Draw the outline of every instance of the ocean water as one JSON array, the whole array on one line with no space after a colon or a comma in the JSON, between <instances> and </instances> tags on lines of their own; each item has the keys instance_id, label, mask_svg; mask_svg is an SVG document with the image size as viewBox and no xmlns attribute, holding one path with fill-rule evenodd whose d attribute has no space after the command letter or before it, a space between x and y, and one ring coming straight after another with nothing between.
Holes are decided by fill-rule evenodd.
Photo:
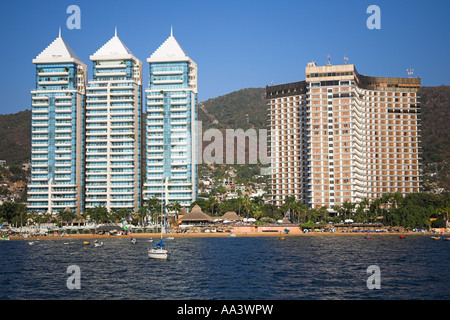
<instances>
[{"instance_id":1,"label":"ocean water","mask_svg":"<svg viewBox=\"0 0 450 320\"><path fill-rule=\"evenodd\" d=\"M152 243L141 237L134 246L128 239L104 239L102 247L86 246L81 239L43 240L31 247L26 240L0 241L0 300L36 299L67 300L71 299L178 300L356 300L376 299L393 300L407 300L450 299L450 241L431 240L429 236L415 235L402 239L393 235L373 235L371 239L364 239L362 235L348 236L310 236L288 237L284 240L274 237L176 238L168 241L172 254L170 261L149 259L146 252ZM380 268L380 289L369 289L366 282L370 275L366 268L374 264ZM80 267L80 289L69 289L66 282L71 275L67 270L72 264Z\"/></svg>"}]
</instances>

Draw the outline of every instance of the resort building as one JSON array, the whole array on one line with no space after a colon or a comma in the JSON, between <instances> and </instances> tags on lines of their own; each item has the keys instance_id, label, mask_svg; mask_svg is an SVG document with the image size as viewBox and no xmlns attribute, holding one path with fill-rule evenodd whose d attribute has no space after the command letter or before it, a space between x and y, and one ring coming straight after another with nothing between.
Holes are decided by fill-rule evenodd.
<instances>
[{"instance_id":1,"label":"resort building","mask_svg":"<svg viewBox=\"0 0 450 320\"><path fill-rule=\"evenodd\" d=\"M83 194L84 190L83 178L84 174L84 111L86 80L86 66L66 43L59 32L58 37L32 61L36 66L36 88L31 91L32 97L31 152L31 179L28 185L28 211L55 213L68 208L79 213L84 204Z\"/></svg>"},{"instance_id":2,"label":"resort building","mask_svg":"<svg viewBox=\"0 0 450 320\"><path fill-rule=\"evenodd\" d=\"M270 94L270 106L269 110L270 128L270 139L269 146L272 172L271 177L271 183L274 203L278 205L282 204L286 196L294 195L296 199L307 202L307 145L306 106L306 81L284 84L268 88L268 98Z\"/></svg>"},{"instance_id":3,"label":"resort building","mask_svg":"<svg viewBox=\"0 0 450 320\"><path fill-rule=\"evenodd\" d=\"M183 50L173 35L172 30L170 35L167 39L147 60L149 64L149 85L145 92L145 158L146 163L143 193L144 201L153 197L164 198L165 203L178 201L181 205L188 206L197 199L196 136L195 122L197 118L197 65ZM168 190L164 191L166 183Z\"/></svg>"},{"instance_id":4,"label":"resort building","mask_svg":"<svg viewBox=\"0 0 450 320\"><path fill-rule=\"evenodd\" d=\"M140 206L141 194L141 116L142 64L122 42L117 35L117 29L115 35L89 58L93 63L93 79L89 81L87 89L86 110L86 209L98 206L103 206L110 210L123 208L132 210L136 212Z\"/></svg>"},{"instance_id":5,"label":"resort building","mask_svg":"<svg viewBox=\"0 0 450 320\"><path fill-rule=\"evenodd\" d=\"M274 204L281 205L286 197L293 195L314 209L325 205L330 209L345 202L359 202L365 198L370 199L378 198L385 193L399 192L403 194L418 192L421 178L420 157L420 127L419 120L420 112L418 92L420 88L420 78L402 78L372 77L359 74L354 65L334 65L318 66L312 62L305 68L306 80L302 82L267 87L266 94L269 108L271 136L270 148L272 167L272 199Z\"/></svg>"}]
</instances>

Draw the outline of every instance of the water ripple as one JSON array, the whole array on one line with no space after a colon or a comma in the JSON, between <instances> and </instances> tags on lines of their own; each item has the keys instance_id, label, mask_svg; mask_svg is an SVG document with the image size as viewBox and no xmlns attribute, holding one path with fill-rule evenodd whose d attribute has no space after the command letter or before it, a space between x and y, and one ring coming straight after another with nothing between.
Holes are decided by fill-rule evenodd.
<instances>
[{"instance_id":1,"label":"water ripple","mask_svg":"<svg viewBox=\"0 0 450 320\"><path fill-rule=\"evenodd\" d=\"M24 241L16 240L0 243L0 299L207 299L232 300L250 299L276 299L280 300L307 299L450 299L449 242L435 242L424 236L413 236L400 240L394 236L375 236L370 240L357 236L325 236L321 237L287 237L283 242L274 237L200 238L176 238L169 243L174 256L168 261L149 259L147 255L148 243L141 241L134 245L125 239L104 239L104 247L83 246L82 241L72 240L68 246L62 240L43 240L31 247ZM366 270L369 265L379 265L381 272L381 290L369 290L366 285L367 276ZM78 265L81 271L81 290L69 290L66 285L69 265Z\"/></svg>"}]
</instances>

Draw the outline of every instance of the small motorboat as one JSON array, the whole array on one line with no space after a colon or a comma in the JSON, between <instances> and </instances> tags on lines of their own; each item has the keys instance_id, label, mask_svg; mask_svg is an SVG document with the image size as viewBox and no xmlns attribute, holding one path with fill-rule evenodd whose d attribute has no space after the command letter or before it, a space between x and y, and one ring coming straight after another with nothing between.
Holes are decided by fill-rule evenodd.
<instances>
[{"instance_id":1,"label":"small motorboat","mask_svg":"<svg viewBox=\"0 0 450 320\"><path fill-rule=\"evenodd\" d=\"M0 240L9 241L10 240L9 236L2 236L1 235Z\"/></svg>"},{"instance_id":2,"label":"small motorboat","mask_svg":"<svg viewBox=\"0 0 450 320\"><path fill-rule=\"evenodd\" d=\"M439 240L442 238L438 236L432 236L431 239L434 240Z\"/></svg>"},{"instance_id":3,"label":"small motorboat","mask_svg":"<svg viewBox=\"0 0 450 320\"><path fill-rule=\"evenodd\" d=\"M103 242L98 243L97 241L95 244L95 247L103 247L104 243L103 245Z\"/></svg>"},{"instance_id":4,"label":"small motorboat","mask_svg":"<svg viewBox=\"0 0 450 320\"><path fill-rule=\"evenodd\" d=\"M30 245L34 245L34 241L29 241L28 244Z\"/></svg>"},{"instance_id":5,"label":"small motorboat","mask_svg":"<svg viewBox=\"0 0 450 320\"><path fill-rule=\"evenodd\" d=\"M232 237L236 237L236 234L230 233L230 235L228 236Z\"/></svg>"},{"instance_id":6,"label":"small motorboat","mask_svg":"<svg viewBox=\"0 0 450 320\"><path fill-rule=\"evenodd\" d=\"M447 238L443 238L444 241L450 241L450 238L448 236Z\"/></svg>"},{"instance_id":7,"label":"small motorboat","mask_svg":"<svg viewBox=\"0 0 450 320\"><path fill-rule=\"evenodd\" d=\"M137 240L134 236L133 239L132 237L130 242L133 244L136 244Z\"/></svg>"},{"instance_id":8,"label":"small motorboat","mask_svg":"<svg viewBox=\"0 0 450 320\"><path fill-rule=\"evenodd\" d=\"M368 236L363 237L366 239L371 239L372 237L368 235Z\"/></svg>"}]
</instances>

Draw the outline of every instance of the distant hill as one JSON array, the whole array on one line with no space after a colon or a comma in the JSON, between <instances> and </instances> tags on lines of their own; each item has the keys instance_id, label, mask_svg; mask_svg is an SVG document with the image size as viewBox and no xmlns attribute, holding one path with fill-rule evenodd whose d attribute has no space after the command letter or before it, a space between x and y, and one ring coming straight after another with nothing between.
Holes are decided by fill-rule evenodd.
<instances>
[{"instance_id":1,"label":"distant hill","mask_svg":"<svg viewBox=\"0 0 450 320\"><path fill-rule=\"evenodd\" d=\"M240 128L244 129L251 128L264 128L267 122L267 104L265 100L265 88L248 88L243 89L199 103L198 108L198 120L202 121L204 130L211 127L222 129L235 129Z\"/></svg>"},{"instance_id":2,"label":"distant hill","mask_svg":"<svg viewBox=\"0 0 450 320\"><path fill-rule=\"evenodd\" d=\"M422 126L421 125L423 155L422 155L424 163L438 162L450 160L450 127L449 123L450 119L450 86L440 86L438 87L423 87L420 94L421 98Z\"/></svg>"},{"instance_id":3,"label":"distant hill","mask_svg":"<svg viewBox=\"0 0 450 320\"><path fill-rule=\"evenodd\" d=\"M421 125L422 143L422 156L425 173L435 174L431 180L424 179L450 191L450 128L449 124L450 116L450 86L439 86L437 87L422 87L420 92L422 117ZM267 103L265 99L265 88L247 88L199 103L198 117L203 123L203 130L213 127L221 129L231 128L235 129L240 128L244 129L251 128L267 128ZM8 164L19 164L30 160L31 128L31 110L26 110L14 114L0 115L0 160L6 160Z\"/></svg>"},{"instance_id":4,"label":"distant hill","mask_svg":"<svg viewBox=\"0 0 450 320\"><path fill-rule=\"evenodd\" d=\"M26 110L13 114L0 115L0 160L7 160L7 165L16 164L20 164L29 160L30 160L31 140L31 110Z\"/></svg>"}]
</instances>

